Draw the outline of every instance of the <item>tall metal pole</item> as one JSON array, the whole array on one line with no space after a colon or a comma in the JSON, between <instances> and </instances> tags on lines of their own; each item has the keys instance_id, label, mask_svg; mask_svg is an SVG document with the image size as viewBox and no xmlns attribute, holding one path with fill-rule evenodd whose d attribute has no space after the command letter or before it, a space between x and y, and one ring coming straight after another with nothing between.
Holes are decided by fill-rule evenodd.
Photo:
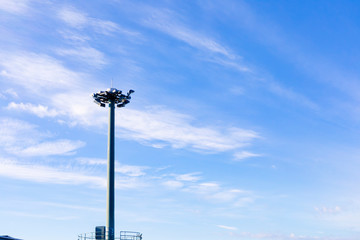
<instances>
[{"instance_id":1,"label":"tall metal pole","mask_svg":"<svg viewBox=\"0 0 360 240\"><path fill-rule=\"evenodd\" d=\"M107 240L115 240L115 159L114 161L115 153L115 105L119 108L126 107L124 106L130 102L131 96L130 96L135 90L130 90L126 95L122 94L122 91L115 88L110 88L105 91L101 91L97 93L92 94L95 103L104 108L109 103L109 117L108 140L108 149L107 180L107 218L106 229L108 233Z\"/></svg>"},{"instance_id":2,"label":"tall metal pole","mask_svg":"<svg viewBox=\"0 0 360 240\"><path fill-rule=\"evenodd\" d=\"M108 240L114 240L114 234L115 230L114 228L115 202L115 165L114 157L115 155L115 116L114 111L115 113L115 107L114 100L109 100L109 117L108 140L108 162L107 167L108 165L107 172L108 177L107 188L107 224L108 236Z\"/></svg>"}]
</instances>

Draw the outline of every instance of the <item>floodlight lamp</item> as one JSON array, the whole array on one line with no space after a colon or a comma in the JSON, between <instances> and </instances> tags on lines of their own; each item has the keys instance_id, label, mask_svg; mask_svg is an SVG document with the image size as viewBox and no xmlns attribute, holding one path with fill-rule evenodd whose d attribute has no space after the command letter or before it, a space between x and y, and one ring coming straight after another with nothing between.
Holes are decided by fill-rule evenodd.
<instances>
[{"instance_id":1,"label":"floodlight lamp","mask_svg":"<svg viewBox=\"0 0 360 240\"><path fill-rule=\"evenodd\" d=\"M100 101L100 100L96 98L95 100L94 98L94 102L97 104L101 107L105 107L105 104Z\"/></svg>"},{"instance_id":2,"label":"floodlight lamp","mask_svg":"<svg viewBox=\"0 0 360 240\"><path fill-rule=\"evenodd\" d=\"M109 88L105 91L100 91L96 93L93 93L92 96L94 99L95 103L96 103L102 107L109 103L113 103L118 107L123 107L130 102L129 100L131 99L130 94L131 94L135 91L133 90L129 90L127 94L127 95L122 94L122 91L115 88Z\"/></svg>"}]
</instances>

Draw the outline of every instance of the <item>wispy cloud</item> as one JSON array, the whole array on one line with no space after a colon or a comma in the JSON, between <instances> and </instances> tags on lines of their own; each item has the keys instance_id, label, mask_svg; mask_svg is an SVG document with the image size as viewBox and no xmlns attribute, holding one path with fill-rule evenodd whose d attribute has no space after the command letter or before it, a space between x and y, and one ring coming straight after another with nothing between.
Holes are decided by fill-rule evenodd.
<instances>
[{"instance_id":1,"label":"wispy cloud","mask_svg":"<svg viewBox=\"0 0 360 240\"><path fill-rule=\"evenodd\" d=\"M238 230L236 229L238 228L229 226L221 225L217 225L217 227L224 229L233 231Z\"/></svg>"},{"instance_id":2,"label":"wispy cloud","mask_svg":"<svg viewBox=\"0 0 360 240\"><path fill-rule=\"evenodd\" d=\"M231 68L239 72L254 73L254 71L249 67L244 64L242 60L241 62L238 58L236 59L225 59L217 57L213 57L215 58L211 58L205 59L209 62L212 62L223 66L229 68Z\"/></svg>"},{"instance_id":3,"label":"wispy cloud","mask_svg":"<svg viewBox=\"0 0 360 240\"><path fill-rule=\"evenodd\" d=\"M73 27L77 28L81 28L88 24L88 18L85 13L81 12L78 10L74 8L67 7L62 9L58 12L58 17L66 23Z\"/></svg>"},{"instance_id":4,"label":"wispy cloud","mask_svg":"<svg viewBox=\"0 0 360 240\"><path fill-rule=\"evenodd\" d=\"M216 204L227 204L231 206L236 208L245 206L254 202L256 198L252 192L240 189L234 188L227 188L216 182L212 182L200 181L202 177L199 173L195 173L195 179L194 177L194 173L189 173L187 174L166 174L161 176L160 180L162 185L172 190L184 192L201 198L209 202Z\"/></svg>"},{"instance_id":5,"label":"wispy cloud","mask_svg":"<svg viewBox=\"0 0 360 240\"><path fill-rule=\"evenodd\" d=\"M242 58L235 53L235 51L228 47L224 46L210 37L199 33L182 23L178 20L179 16L170 10L161 10L148 7L148 12L150 12L150 16L143 23L150 28L152 28L162 32L208 54L204 59L209 62L211 62L234 69L241 73L248 73L250 78L259 82L269 91L281 97L285 98L309 108L316 109L319 107L315 103L305 96L290 89L273 80L272 77L267 76L255 67L250 67L250 64L246 64ZM246 13L244 17L245 19L249 18L251 21L255 21L249 13L241 7L241 10ZM275 36L277 35L272 33L271 36Z\"/></svg>"},{"instance_id":6,"label":"wispy cloud","mask_svg":"<svg viewBox=\"0 0 360 240\"><path fill-rule=\"evenodd\" d=\"M7 89L1 92L0 93L1 98L8 99L6 98L10 98L12 99L17 98L19 97L17 93L14 89L10 88L8 89Z\"/></svg>"},{"instance_id":7,"label":"wispy cloud","mask_svg":"<svg viewBox=\"0 0 360 240\"><path fill-rule=\"evenodd\" d=\"M40 104L36 105L29 103L18 103L12 102L8 104L7 109L10 110L19 110L24 112L28 112L33 114L41 118L46 117L55 117L59 115L60 113L54 109L50 109L46 106Z\"/></svg>"},{"instance_id":8,"label":"wispy cloud","mask_svg":"<svg viewBox=\"0 0 360 240\"><path fill-rule=\"evenodd\" d=\"M68 69L55 59L49 56L30 53L15 54L7 54L7 60L0 61L0 66L2 66L4 79L14 80L12 84L23 87L33 92L32 97L36 96L49 106L35 105L30 103L22 104L10 103L9 108L30 112L39 116L61 116L62 120L72 125L81 125L99 128L105 127L107 123L107 114L98 114L103 110L94 106L89 95L89 84L91 80L84 81L84 74L74 72ZM233 127L203 126L196 126L196 121L189 116L162 106L150 106L142 110L130 109L123 109L117 112L117 131L122 133L117 136L129 138L142 143L159 147L170 146L174 148L184 148L211 153L236 150L250 144L254 139L259 138L259 134L255 131ZM51 109L47 114L43 113L46 108ZM48 92L44 96L43 91Z\"/></svg>"},{"instance_id":9,"label":"wispy cloud","mask_svg":"<svg viewBox=\"0 0 360 240\"><path fill-rule=\"evenodd\" d=\"M0 0L0 10L1 10L14 14L22 14L28 10L28 6L29 0L22 0L12 1L4 0Z\"/></svg>"},{"instance_id":10,"label":"wispy cloud","mask_svg":"<svg viewBox=\"0 0 360 240\"><path fill-rule=\"evenodd\" d=\"M211 182L201 182L203 183L193 184L185 188L184 187L184 191L192 193L200 196L210 201L218 203L231 203L235 207L243 207L244 204L249 203L254 201L254 198L250 192L239 189L227 189L221 186L220 184Z\"/></svg>"},{"instance_id":11,"label":"wispy cloud","mask_svg":"<svg viewBox=\"0 0 360 240\"><path fill-rule=\"evenodd\" d=\"M9 154L29 157L34 156L66 155L73 154L75 150L85 145L85 143L81 141L76 141L65 139L50 141L46 140L49 136L49 134L40 132L36 126L20 120L7 118L3 119L0 119L0 142L1 146L0 149L3 149Z\"/></svg>"},{"instance_id":12,"label":"wispy cloud","mask_svg":"<svg viewBox=\"0 0 360 240\"><path fill-rule=\"evenodd\" d=\"M236 55L231 52L231 50L225 47L216 41L209 37L201 34L188 28L177 20L176 19L176 14L170 10L161 10L153 8L148 8L152 15L145 20L144 19L144 24L149 27L158 30L167 34L175 38L188 44L193 47L204 51L213 54L219 54L229 59L235 59Z\"/></svg>"},{"instance_id":13,"label":"wispy cloud","mask_svg":"<svg viewBox=\"0 0 360 240\"><path fill-rule=\"evenodd\" d=\"M211 9L217 13L219 17L228 19L228 21L233 21L235 25L250 34L255 40L263 45L272 49L272 53L283 58L294 67L309 77L318 84L323 84L322 88L330 89L336 93L344 94L349 104L348 110L358 113L358 106L359 99L358 89L360 88L356 71L350 69L331 55L326 56L318 51L318 48L310 48L292 36L292 29L286 29L282 24L264 16L255 11L250 5L244 1L230 1L225 1L222 9L215 8ZM294 91L274 82L269 82L269 90L283 97L302 104L317 111L322 102L318 100L317 105L304 95ZM333 107L337 113L344 113L343 103L338 103L338 105ZM322 97L322 100L328 103L328 99ZM315 86L315 84L306 84L309 86ZM303 87L302 91L309 91ZM329 98L334 101L333 97Z\"/></svg>"},{"instance_id":14,"label":"wispy cloud","mask_svg":"<svg viewBox=\"0 0 360 240\"><path fill-rule=\"evenodd\" d=\"M102 34L108 35L112 33L117 32L131 36L139 36L140 34L136 32L126 29L111 21L105 20L89 17L86 13L79 10L73 7L67 6L58 11L58 17L67 24L72 27L79 29L90 27L96 32Z\"/></svg>"},{"instance_id":15,"label":"wispy cloud","mask_svg":"<svg viewBox=\"0 0 360 240\"><path fill-rule=\"evenodd\" d=\"M146 173L143 171L149 167L140 166L128 165L123 165L119 164L121 165L115 169L115 171L131 177L137 177L142 176L146 174Z\"/></svg>"},{"instance_id":16,"label":"wispy cloud","mask_svg":"<svg viewBox=\"0 0 360 240\"><path fill-rule=\"evenodd\" d=\"M106 187L106 179L102 177L87 175L78 171L76 172L67 171L52 167L40 165L36 165L32 164L30 165L20 164L16 161L2 158L0 158L0 175L6 177L10 178L23 180L43 183L60 184L69 184L73 185L86 184L91 184L91 186L100 187Z\"/></svg>"},{"instance_id":17,"label":"wispy cloud","mask_svg":"<svg viewBox=\"0 0 360 240\"><path fill-rule=\"evenodd\" d=\"M49 166L38 161L38 163L23 163L25 162L7 158L0 158L0 176L9 178L22 180L32 182L51 184L80 185L84 184L91 188L93 187L98 188L106 188L107 182L106 178L101 174L94 172L92 168L84 168L64 166ZM131 174L135 171L131 171L127 176L116 176L115 185L117 189L137 189L148 186L152 182L147 182L138 177L143 176L141 173Z\"/></svg>"},{"instance_id":18,"label":"wispy cloud","mask_svg":"<svg viewBox=\"0 0 360 240\"><path fill-rule=\"evenodd\" d=\"M210 152L219 152L233 150L248 145L253 140L259 137L258 133L253 131L234 127L225 128L213 127L195 127L191 122L192 120L190 116L173 111L160 107L153 107L142 111L130 109L125 109L121 115L122 121L117 122L120 131L124 131L126 135L143 142L150 143L156 142L170 145L175 148L191 148L195 150Z\"/></svg>"},{"instance_id":19,"label":"wispy cloud","mask_svg":"<svg viewBox=\"0 0 360 240\"><path fill-rule=\"evenodd\" d=\"M106 64L107 62L103 53L94 48L90 47L77 47L79 48L65 49L60 49L56 50L57 54L61 55L62 56L66 56L71 57L77 59L82 62L84 62L92 66L98 67L99 68Z\"/></svg>"},{"instance_id":20,"label":"wispy cloud","mask_svg":"<svg viewBox=\"0 0 360 240\"><path fill-rule=\"evenodd\" d=\"M327 207L324 206L320 207L314 207L315 211L321 214L336 214L341 212L342 210L339 206L331 207Z\"/></svg>"},{"instance_id":21,"label":"wispy cloud","mask_svg":"<svg viewBox=\"0 0 360 240\"><path fill-rule=\"evenodd\" d=\"M81 80L81 74L72 71L64 67L60 61L46 55L27 52L17 52L9 53L1 52L0 65L1 69L0 76L7 79L11 79L15 85L19 85L32 92L38 93L40 96L40 92L44 90L51 91L70 89L77 86L77 85Z\"/></svg>"},{"instance_id":22,"label":"wispy cloud","mask_svg":"<svg viewBox=\"0 0 360 240\"><path fill-rule=\"evenodd\" d=\"M46 133L42 133L38 131L37 126L24 121L10 118L0 118L0 145L2 148L9 149L15 145L18 146L23 146L23 147L35 144L48 135Z\"/></svg>"},{"instance_id":23,"label":"wispy cloud","mask_svg":"<svg viewBox=\"0 0 360 240\"><path fill-rule=\"evenodd\" d=\"M191 186L186 190L190 192L195 192L201 194L205 194L212 193L216 192L220 190L220 186L218 183L210 182L205 182L197 184Z\"/></svg>"},{"instance_id":24,"label":"wispy cloud","mask_svg":"<svg viewBox=\"0 0 360 240\"><path fill-rule=\"evenodd\" d=\"M106 159L96 158L87 158L82 157L75 159L82 164L91 165L105 165L107 164L107 160Z\"/></svg>"},{"instance_id":25,"label":"wispy cloud","mask_svg":"<svg viewBox=\"0 0 360 240\"><path fill-rule=\"evenodd\" d=\"M41 156L62 155L69 155L74 154L77 149L82 147L85 146L85 142L79 141L75 141L64 139L60 140L44 142L24 148L24 149L15 152L16 155L27 156Z\"/></svg>"},{"instance_id":26,"label":"wispy cloud","mask_svg":"<svg viewBox=\"0 0 360 240\"><path fill-rule=\"evenodd\" d=\"M242 152L238 152L234 153L234 160L237 161L243 161L243 160L248 158L257 157L261 156L261 154L252 153L247 151L240 151Z\"/></svg>"},{"instance_id":27,"label":"wispy cloud","mask_svg":"<svg viewBox=\"0 0 360 240\"><path fill-rule=\"evenodd\" d=\"M162 182L162 186L163 185L171 189L175 189L182 188L184 185L184 183L180 181L170 180Z\"/></svg>"},{"instance_id":28,"label":"wispy cloud","mask_svg":"<svg viewBox=\"0 0 360 240\"><path fill-rule=\"evenodd\" d=\"M319 106L314 102L303 95L300 94L282 86L274 81L269 80L267 83L268 83L269 90L277 95L290 100L294 102L296 102L302 105L311 109L315 110L319 109Z\"/></svg>"},{"instance_id":29,"label":"wispy cloud","mask_svg":"<svg viewBox=\"0 0 360 240\"><path fill-rule=\"evenodd\" d=\"M116 165L115 172L117 172L130 177L138 177L146 175L145 169L146 170L150 168L146 166L126 165L119 163L121 162L116 161ZM81 164L94 165L104 165L108 164L106 159L92 158L77 158L77 162L78 160Z\"/></svg>"},{"instance_id":30,"label":"wispy cloud","mask_svg":"<svg viewBox=\"0 0 360 240\"><path fill-rule=\"evenodd\" d=\"M84 43L90 40L91 38L88 36L84 34L79 33L75 31L65 30L66 31L63 30L59 31L60 35L66 40L70 41L72 43Z\"/></svg>"},{"instance_id":31,"label":"wispy cloud","mask_svg":"<svg viewBox=\"0 0 360 240\"><path fill-rule=\"evenodd\" d=\"M190 173L184 174L174 175L176 180L180 181L193 182L199 181L201 178L201 176L198 176L202 173L196 172L194 173Z\"/></svg>"}]
</instances>

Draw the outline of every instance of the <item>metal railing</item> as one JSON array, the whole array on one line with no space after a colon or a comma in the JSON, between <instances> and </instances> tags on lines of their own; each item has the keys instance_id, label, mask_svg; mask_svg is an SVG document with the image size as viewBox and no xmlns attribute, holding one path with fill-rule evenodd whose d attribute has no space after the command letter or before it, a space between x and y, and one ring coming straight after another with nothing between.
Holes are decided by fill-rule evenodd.
<instances>
[{"instance_id":1,"label":"metal railing","mask_svg":"<svg viewBox=\"0 0 360 240\"><path fill-rule=\"evenodd\" d=\"M114 239L117 240L142 240L142 234L138 232L128 231L122 231L121 230L120 235L116 236L116 233ZM108 239L108 231L106 231L106 234L97 234L94 232L87 233L78 235L78 240L104 240Z\"/></svg>"}]
</instances>

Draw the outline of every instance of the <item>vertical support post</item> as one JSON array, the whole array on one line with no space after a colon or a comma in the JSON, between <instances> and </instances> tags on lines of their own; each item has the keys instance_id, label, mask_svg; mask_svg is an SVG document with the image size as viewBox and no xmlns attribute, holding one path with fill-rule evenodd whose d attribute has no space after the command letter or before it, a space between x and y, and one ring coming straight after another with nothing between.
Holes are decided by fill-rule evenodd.
<instances>
[{"instance_id":1,"label":"vertical support post","mask_svg":"<svg viewBox=\"0 0 360 240\"><path fill-rule=\"evenodd\" d=\"M115 163L114 159L115 153L115 113L114 115L115 109L115 105L114 100L109 100L109 117L108 140L108 162L107 167L108 165L107 172L108 177L107 184L107 222L108 240L114 240L114 234L115 230L114 228L115 202Z\"/></svg>"}]
</instances>

